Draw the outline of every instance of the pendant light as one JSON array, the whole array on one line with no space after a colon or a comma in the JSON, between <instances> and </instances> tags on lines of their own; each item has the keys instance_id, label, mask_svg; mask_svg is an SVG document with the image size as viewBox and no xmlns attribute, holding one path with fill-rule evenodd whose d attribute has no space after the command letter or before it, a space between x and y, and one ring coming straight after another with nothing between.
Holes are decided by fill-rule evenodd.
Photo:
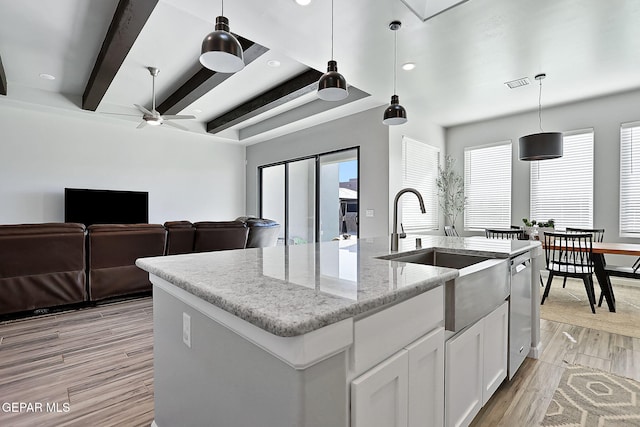
<instances>
[{"instance_id":1,"label":"pendant light","mask_svg":"<svg viewBox=\"0 0 640 427\"><path fill-rule=\"evenodd\" d=\"M542 128L541 115L541 103L542 81L547 75L542 73L535 76L534 78L540 82L538 110L540 133L531 134L519 138L519 159L524 161L543 160L558 158L563 157L563 135L559 132L544 132Z\"/></svg>"},{"instance_id":2,"label":"pendant light","mask_svg":"<svg viewBox=\"0 0 640 427\"><path fill-rule=\"evenodd\" d=\"M327 72L321 76L318 82L318 88L317 95L320 99L328 101L338 101L346 98L348 94L346 79L338 72L337 63L333 57L334 18L334 5L333 0L331 2L331 59L328 63Z\"/></svg>"},{"instance_id":3,"label":"pendant light","mask_svg":"<svg viewBox=\"0 0 640 427\"><path fill-rule=\"evenodd\" d=\"M216 18L215 30L207 35L202 43L202 53L199 59L203 66L214 71L222 73L234 73L244 68L243 50L239 42L229 31L229 20L224 16L224 2L222 1L222 14Z\"/></svg>"},{"instance_id":4,"label":"pendant light","mask_svg":"<svg viewBox=\"0 0 640 427\"><path fill-rule=\"evenodd\" d=\"M394 88L389 107L385 110L383 118L383 124L388 125L399 125L407 122L406 109L399 104L399 98L396 94L396 82L397 78L396 74L397 68L397 30L399 30L401 26L401 21L394 21L389 24L390 30L394 31Z\"/></svg>"}]
</instances>

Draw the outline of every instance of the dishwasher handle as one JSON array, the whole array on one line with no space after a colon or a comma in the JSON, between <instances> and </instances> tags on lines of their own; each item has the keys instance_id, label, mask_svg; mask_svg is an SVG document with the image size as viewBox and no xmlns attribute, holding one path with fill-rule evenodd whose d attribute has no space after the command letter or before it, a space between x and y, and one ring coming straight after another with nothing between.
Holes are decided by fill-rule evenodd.
<instances>
[{"instance_id":1,"label":"dishwasher handle","mask_svg":"<svg viewBox=\"0 0 640 427\"><path fill-rule=\"evenodd\" d=\"M529 267L531 262L532 261L528 260L525 261L511 267L511 274L514 275L520 273L525 270Z\"/></svg>"}]
</instances>

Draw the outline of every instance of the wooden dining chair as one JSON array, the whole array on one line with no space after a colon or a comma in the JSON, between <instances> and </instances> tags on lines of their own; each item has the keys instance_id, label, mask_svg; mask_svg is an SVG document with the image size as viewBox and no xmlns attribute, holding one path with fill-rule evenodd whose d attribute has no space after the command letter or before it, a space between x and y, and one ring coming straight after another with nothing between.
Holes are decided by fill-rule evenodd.
<instances>
[{"instance_id":1,"label":"wooden dining chair","mask_svg":"<svg viewBox=\"0 0 640 427\"><path fill-rule=\"evenodd\" d=\"M604 237L605 229L603 228L582 228L566 227L566 233L588 233L592 234L592 242L602 242ZM563 284L563 288L565 288L566 284L567 277L564 277Z\"/></svg>"},{"instance_id":2,"label":"wooden dining chair","mask_svg":"<svg viewBox=\"0 0 640 427\"><path fill-rule=\"evenodd\" d=\"M517 239L524 240L524 229L485 229L485 235L487 238L510 239Z\"/></svg>"},{"instance_id":3,"label":"wooden dining chair","mask_svg":"<svg viewBox=\"0 0 640 427\"><path fill-rule=\"evenodd\" d=\"M544 232L544 246L546 262L546 268L549 274L541 302L542 306L548 296L553 278L555 276L559 276L577 278L582 278L590 305L592 313L595 313L595 307L596 301L593 280L593 274L594 268L592 260L592 255L593 251L592 247L593 237L591 233L552 233Z\"/></svg>"}]
</instances>

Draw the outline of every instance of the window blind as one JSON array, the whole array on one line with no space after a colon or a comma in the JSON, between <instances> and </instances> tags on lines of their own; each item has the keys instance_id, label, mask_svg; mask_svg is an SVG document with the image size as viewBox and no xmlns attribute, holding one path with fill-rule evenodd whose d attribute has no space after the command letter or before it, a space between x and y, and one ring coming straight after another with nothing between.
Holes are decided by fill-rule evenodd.
<instances>
[{"instance_id":1,"label":"window blind","mask_svg":"<svg viewBox=\"0 0 640 427\"><path fill-rule=\"evenodd\" d=\"M569 227L593 228L593 155L594 133L592 128L578 131L567 132L563 134L563 157L555 159L531 162L530 175L530 219L534 219L539 222L555 219L555 229L563 229Z\"/></svg>"},{"instance_id":2,"label":"window blind","mask_svg":"<svg viewBox=\"0 0 640 427\"><path fill-rule=\"evenodd\" d=\"M438 195L436 183L439 161L439 150L426 144L403 136L402 143L402 159L403 171L402 188L412 187L419 191L423 198L426 210L426 214L421 213L418 200L411 194L403 195L400 201L402 210L401 222L406 231L425 230L434 230L439 228L438 214Z\"/></svg>"},{"instance_id":3,"label":"window blind","mask_svg":"<svg viewBox=\"0 0 640 427\"><path fill-rule=\"evenodd\" d=\"M464 176L466 203L464 218L464 224L465 230L481 230L487 228L509 228L511 224L511 185L512 163L512 145L510 140L488 146L465 148L464 169Z\"/></svg>"},{"instance_id":4,"label":"window blind","mask_svg":"<svg viewBox=\"0 0 640 427\"><path fill-rule=\"evenodd\" d=\"M621 237L640 237L640 122L621 124L620 137L620 216L619 220Z\"/></svg>"}]
</instances>

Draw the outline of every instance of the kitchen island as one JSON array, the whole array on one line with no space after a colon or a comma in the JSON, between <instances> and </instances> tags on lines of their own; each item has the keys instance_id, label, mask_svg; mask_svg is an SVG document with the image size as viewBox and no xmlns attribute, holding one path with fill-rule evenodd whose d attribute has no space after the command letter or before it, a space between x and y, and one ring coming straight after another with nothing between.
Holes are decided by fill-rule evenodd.
<instances>
[{"instance_id":1,"label":"kitchen island","mask_svg":"<svg viewBox=\"0 0 640 427\"><path fill-rule=\"evenodd\" d=\"M281 247L228 251L139 259L136 264L149 272L154 288L154 358L155 426L324 426L407 425L407 421L430 417L431 425L443 423L444 390L445 285L456 281L464 270L383 259L390 255L388 237ZM420 236L422 248L417 248L414 237L401 240L398 253L417 253L434 248L460 254L471 254L488 258L494 263L540 248L538 242ZM412 368L412 355L423 355L421 364ZM409 375L408 369L423 370L425 375ZM409 381L409 377L421 379L417 385ZM419 395L419 404L410 405Z\"/></svg>"}]
</instances>

